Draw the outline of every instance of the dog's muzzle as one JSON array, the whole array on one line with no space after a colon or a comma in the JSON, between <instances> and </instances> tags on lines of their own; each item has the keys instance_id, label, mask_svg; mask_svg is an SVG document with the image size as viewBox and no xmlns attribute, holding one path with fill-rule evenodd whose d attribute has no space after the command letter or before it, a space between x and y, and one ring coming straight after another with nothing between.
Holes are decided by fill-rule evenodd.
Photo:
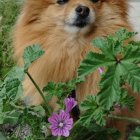
<instances>
[{"instance_id":1,"label":"dog's muzzle","mask_svg":"<svg viewBox=\"0 0 140 140\"><path fill-rule=\"evenodd\" d=\"M78 27L81 28L85 27L88 23L89 25L89 19L90 9L88 7L84 6L80 6L82 5L78 6L75 10L76 14L76 18L73 24L73 25Z\"/></svg>"}]
</instances>

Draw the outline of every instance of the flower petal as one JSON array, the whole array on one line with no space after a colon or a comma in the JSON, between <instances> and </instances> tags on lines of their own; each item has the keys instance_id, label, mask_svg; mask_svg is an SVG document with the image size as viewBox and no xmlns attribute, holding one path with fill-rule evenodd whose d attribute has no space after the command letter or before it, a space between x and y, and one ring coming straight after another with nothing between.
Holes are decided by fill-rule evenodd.
<instances>
[{"instance_id":1,"label":"flower petal","mask_svg":"<svg viewBox=\"0 0 140 140\"><path fill-rule=\"evenodd\" d=\"M70 97L71 98L66 98L64 101L66 108L66 113L70 113L73 108L77 105L77 103L74 98Z\"/></svg>"},{"instance_id":2,"label":"flower petal","mask_svg":"<svg viewBox=\"0 0 140 140\"><path fill-rule=\"evenodd\" d=\"M100 67L99 66L98 70L101 75L103 73L103 69Z\"/></svg>"},{"instance_id":3,"label":"flower petal","mask_svg":"<svg viewBox=\"0 0 140 140\"><path fill-rule=\"evenodd\" d=\"M69 135L69 131L67 130L63 130L63 134L62 135L66 137L70 136Z\"/></svg>"},{"instance_id":4,"label":"flower petal","mask_svg":"<svg viewBox=\"0 0 140 140\"><path fill-rule=\"evenodd\" d=\"M72 129L73 124L73 120L74 119L70 118L70 114L65 112L64 110L61 110L59 114L53 113L53 115L49 118L48 119L49 122L51 123L50 128L53 136L65 136L65 137L69 136L69 130ZM62 127L61 125L60 127L60 123L63 123Z\"/></svg>"},{"instance_id":5,"label":"flower petal","mask_svg":"<svg viewBox=\"0 0 140 140\"><path fill-rule=\"evenodd\" d=\"M48 121L53 124L53 123L57 123L58 121L58 114L55 113L54 112L52 116L48 118Z\"/></svg>"},{"instance_id":6,"label":"flower petal","mask_svg":"<svg viewBox=\"0 0 140 140\"><path fill-rule=\"evenodd\" d=\"M65 129L69 130L72 129L73 125L73 119L71 119L73 118L69 119L65 125Z\"/></svg>"},{"instance_id":7,"label":"flower petal","mask_svg":"<svg viewBox=\"0 0 140 140\"><path fill-rule=\"evenodd\" d=\"M58 129L51 129L52 135L54 136L58 136Z\"/></svg>"},{"instance_id":8,"label":"flower petal","mask_svg":"<svg viewBox=\"0 0 140 140\"><path fill-rule=\"evenodd\" d=\"M63 132L63 129L59 128L58 131L58 136L62 136Z\"/></svg>"},{"instance_id":9,"label":"flower petal","mask_svg":"<svg viewBox=\"0 0 140 140\"><path fill-rule=\"evenodd\" d=\"M65 112L63 111L65 110L61 110L59 115L59 119L62 121L64 121L68 119L69 119L70 115Z\"/></svg>"}]
</instances>

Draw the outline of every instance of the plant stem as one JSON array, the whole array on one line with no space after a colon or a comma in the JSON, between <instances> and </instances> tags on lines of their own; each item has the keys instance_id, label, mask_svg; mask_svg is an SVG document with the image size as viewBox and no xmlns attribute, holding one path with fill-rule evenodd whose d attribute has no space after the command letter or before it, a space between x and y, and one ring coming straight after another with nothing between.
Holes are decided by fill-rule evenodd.
<instances>
[{"instance_id":1,"label":"plant stem","mask_svg":"<svg viewBox=\"0 0 140 140\"><path fill-rule=\"evenodd\" d=\"M61 140L61 137L59 136L58 135L57 140Z\"/></svg>"},{"instance_id":2,"label":"plant stem","mask_svg":"<svg viewBox=\"0 0 140 140\"><path fill-rule=\"evenodd\" d=\"M48 115L47 113L48 116L51 115L51 111L49 107L48 106L48 102L47 102L43 93L37 84L32 77L28 71L26 71L26 73L36 88L39 93L43 99L45 104L45 108L48 114L49 113Z\"/></svg>"},{"instance_id":3,"label":"plant stem","mask_svg":"<svg viewBox=\"0 0 140 140\"><path fill-rule=\"evenodd\" d=\"M81 119L78 120L74 123L73 128L74 128L79 124L80 120Z\"/></svg>"},{"instance_id":4,"label":"plant stem","mask_svg":"<svg viewBox=\"0 0 140 140\"><path fill-rule=\"evenodd\" d=\"M110 118L121 120L123 120L135 123L140 124L140 119L133 118L125 117L118 116L112 115L107 116Z\"/></svg>"}]
</instances>

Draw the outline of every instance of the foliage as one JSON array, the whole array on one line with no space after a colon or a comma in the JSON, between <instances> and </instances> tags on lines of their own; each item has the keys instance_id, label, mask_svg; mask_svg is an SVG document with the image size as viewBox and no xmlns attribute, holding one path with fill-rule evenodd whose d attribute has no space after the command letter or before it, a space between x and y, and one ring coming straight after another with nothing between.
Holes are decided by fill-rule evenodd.
<instances>
[{"instance_id":1,"label":"foliage","mask_svg":"<svg viewBox=\"0 0 140 140\"><path fill-rule=\"evenodd\" d=\"M101 106L99 102L97 101L97 97L95 96L88 96L85 101L81 103L81 110L85 111L86 113L83 114L83 116L81 116L80 120L83 125L85 126L89 126L92 121L95 120L97 124L102 125L100 126L104 126L106 123L106 121L104 117L107 115L107 110Z\"/></svg>"},{"instance_id":2,"label":"foliage","mask_svg":"<svg viewBox=\"0 0 140 140\"><path fill-rule=\"evenodd\" d=\"M33 61L34 61L42 55L44 54L44 51L38 46L40 45L35 45L28 47L25 49L23 57L24 61L24 69L27 70L28 70L29 67Z\"/></svg>"},{"instance_id":3,"label":"foliage","mask_svg":"<svg viewBox=\"0 0 140 140\"><path fill-rule=\"evenodd\" d=\"M19 8L21 4L22 0L0 0L0 82L6 74L11 68L14 64L13 60L12 59L12 51L11 40L10 33L11 35L12 26L13 26L17 16L19 12Z\"/></svg>"},{"instance_id":4,"label":"foliage","mask_svg":"<svg viewBox=\"0 0 140 140\"><path fill-rule=\"evenodd\" d=\"M128 140L139 140L140 138L140 127L137 127L132 133L129 138Z\"/></svg>"},{"instance_id":5,"label":"foliage","mask_svg":"<svg viewBox=\"0 0 140 140\"><path fill-rule=\"evenodd\" d=\"M137 64L138 63L140 59L140 55L138 55L138 53L140 49L138 45L134 45L130 44L125 45L125 40L135 35L135 33L128 32L124 29L120 30L120 31L116 32L114 36L109 36L106 38L100 38L96 39L93 41L93 45L101 49L101 54L97 54L93 52L89 53L81 64L78 70L79 77L80 76L84 76L89 74L95 70L99 67L103 67L106 69L106 73L102 76L100 84L100 89L101 89L98 95L98 99L102 106L103 106L108 109L110 109L114 103L119 101L120 99L122 84L121 86L121 81L126 82L131 86L134 91L139 93L140 91L139 86L140 78L139 73L140 75L140 69Z\"/></svg>"},{"instance_id":6,"label":"foliage","mask_svg":"<svg viewBox=\"0 0 140 140\"><path fill-rule=\"evenodd\" d=\"M4 125L8 123L15 126L14 131L9 134L5 133L3 129L0 130L2 135L9 139L37 139L48 139L52 140L58 138L51 136L49 124L46 118L51 116L53 112L48 105L48 101L54 96L57 96L59 100L58 102L60 109L64 109L64 98L68 97L71 92L76 89L76 85L86 80L86 76L92 73L100 67L104 67L104 72L105 73L101 74L100 89L99 93L95 96L92 95L87 97L80 105L80 109L81 113L79 120L74 124L71 134L68 138L58 137L60 139L64 139L75 140L81 136L81 140L84 138L87 139L94 139L98 140L107 139L111 136L113 140L117 140L120 138L120 134L117 130L110 128L105 127L107 118L113 116L111 112L115 110L115 106L119 104L120 108L125 107L131 110L134 108L134 97L127 94L127 90L124 85L128 84L135 92L140 92L139 84L140 78L140 69L138 65L140 58L138 54L140 45L136 42L125 43L126 40L135 35L135 33L126 31L125 29L121 29L113 35L111 35L106 38L99 38L94 40L93 44L101 50L99 54L93 52L89 52L86 57L81 63L78 69L78 76L71 80L66 83L58 83L50 82L42 89L40 89L28 71L29 66L38 58L44 54L44 51L37 45L30 46L25 49L23 57L25 64L21 67L15 67L10 71L5 79L1 85L0 83L0 124ZM22 96L22 81L26 73L44 100L44 104L36 107L34 106L27 106L20 100ZM113 117L119 119L130 120L130 118ZM132 121L139 123L140 121L139 119L132 119ZM136 134L134 132L131 137ZM26 131L27 128L27 133L23 135ZM86 131L88 133L83 133Z\"/></svg>"}]
</instances>

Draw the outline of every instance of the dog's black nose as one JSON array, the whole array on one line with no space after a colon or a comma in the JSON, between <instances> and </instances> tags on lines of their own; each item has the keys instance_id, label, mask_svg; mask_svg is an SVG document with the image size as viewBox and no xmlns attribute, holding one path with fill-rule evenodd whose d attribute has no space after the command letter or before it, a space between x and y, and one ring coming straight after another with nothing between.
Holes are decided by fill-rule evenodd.
<instances>
[{"instance_id":1,"label":"dog's black nose","mask_svg":"<svg viewBox=\"0 0 140 140\"><path fill-rule=\"evenodd\" d=\"M84 18L88 16L89 15L90 9L88 7L84 6L78 6L76 9L76 11L77 15Z\"/></svg>"}]
</instances>

